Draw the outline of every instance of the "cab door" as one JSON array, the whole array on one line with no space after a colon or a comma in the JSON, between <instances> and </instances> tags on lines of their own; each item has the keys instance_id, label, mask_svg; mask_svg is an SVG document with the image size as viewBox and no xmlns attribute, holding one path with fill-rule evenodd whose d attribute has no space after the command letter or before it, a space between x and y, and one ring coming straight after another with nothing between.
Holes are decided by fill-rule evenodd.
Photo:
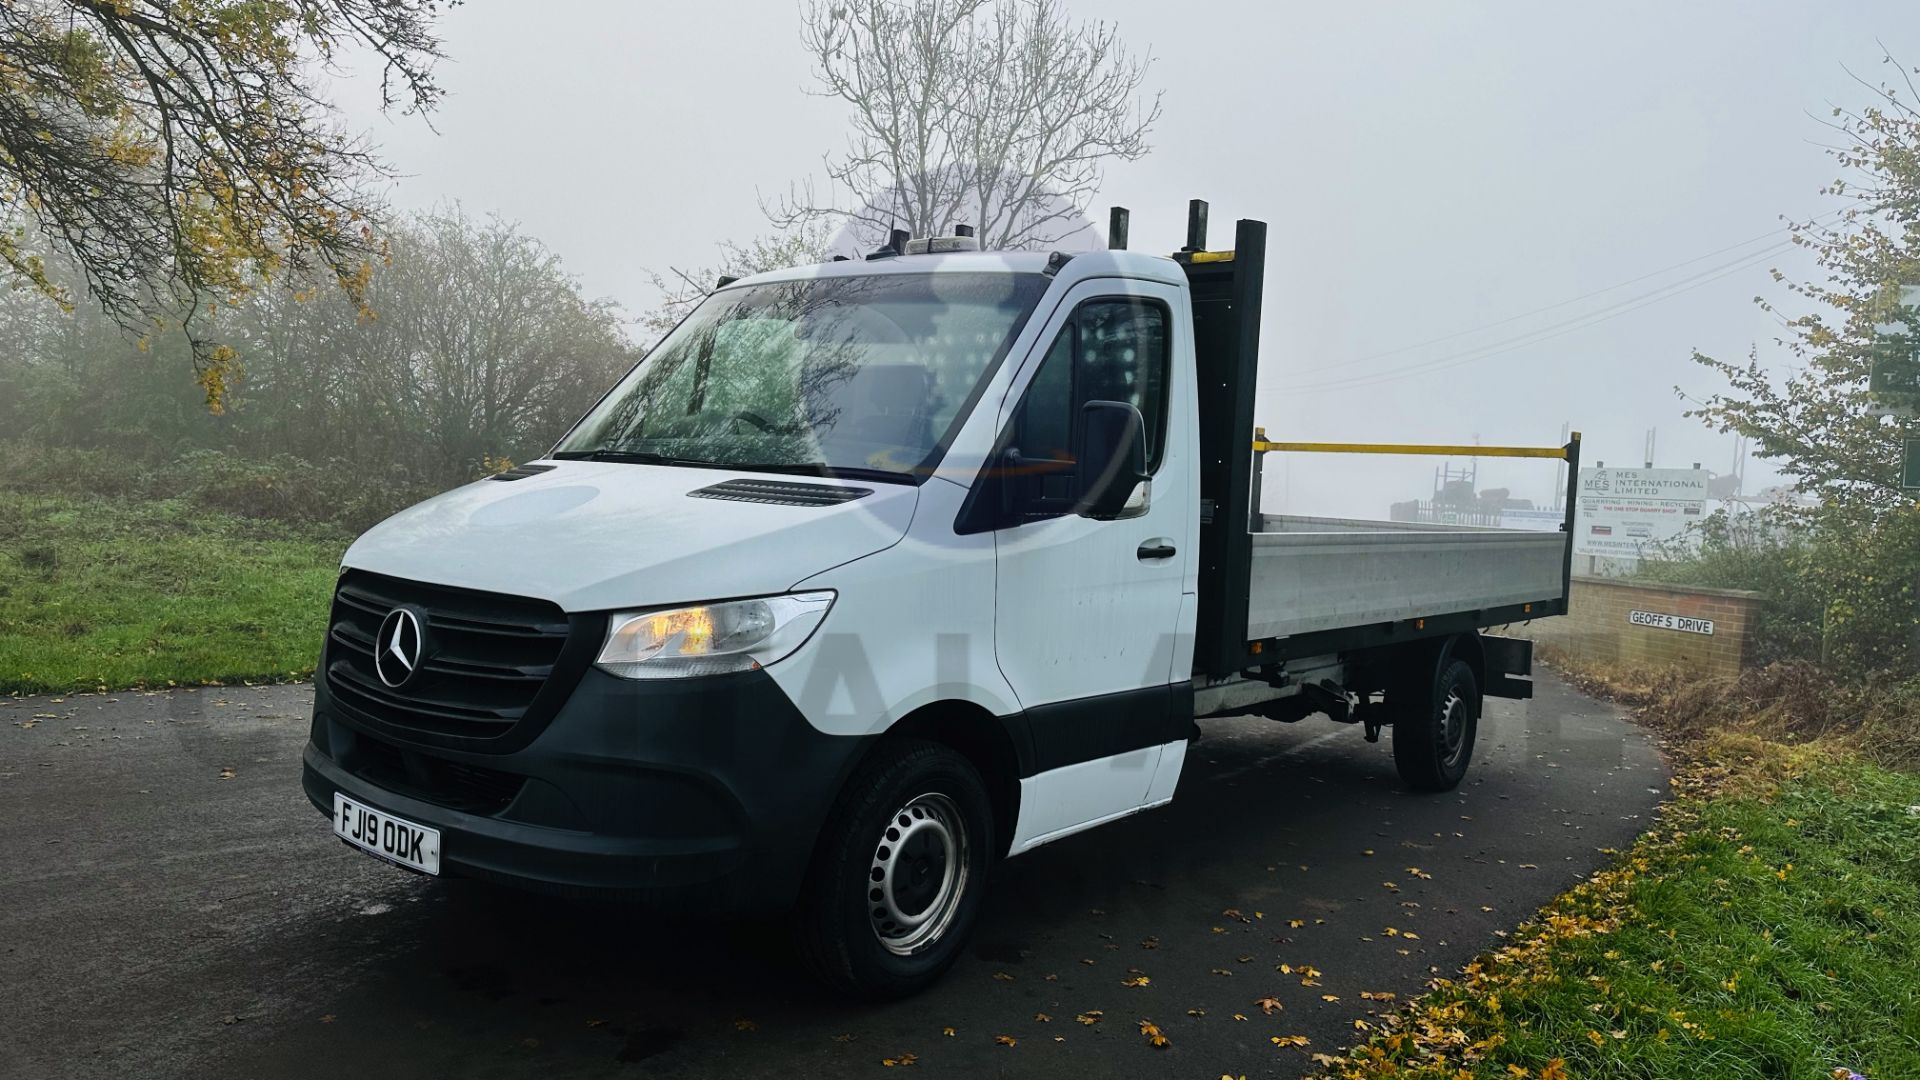
<instances>
[{"instance_id":1,"label":"cab door","mask_svg":"<svg viewBox=\"0 0 1920 1080\"><path fill-rule=\"evenodd\" d=\"M1191 341L1184 297L1175 286L1123 279L1094 279L1067 294L1003 405L997 471L995 655L1020 702L1033 751L1033 769L1023 786L1014 852L1142 808L1171 796L1172 780L1154 781L1166 747L1176 744L1182 757L1191 719L1188 673L1192 611L1197 550L1197 449L1192 443L1192 366L1176 362L1177 344ZM1084 406L1090 401L1124 401L1140 411L1147 447L1147 480L1136 486L1125 510L1104 521L1076 509L1098 464L1074 461Z\"/></svg>"}]
</instances>

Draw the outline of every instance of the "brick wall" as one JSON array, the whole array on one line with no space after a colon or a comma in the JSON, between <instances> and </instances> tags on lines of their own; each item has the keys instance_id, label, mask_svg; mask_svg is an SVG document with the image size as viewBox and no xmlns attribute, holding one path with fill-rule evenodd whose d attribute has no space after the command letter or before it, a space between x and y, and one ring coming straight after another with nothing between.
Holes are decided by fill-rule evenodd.
<instances>
[{"instance_id":1,"label":"brick wall","mask_svg":"<svg viewBox=\"0 0 1920 1080\"><path fill-rule=\"evenodd\" d=\"M1761 600L1757 593L1734 590L1651 585L1604 578L1575 577L1572 582L1568 615L1493 629L1494 633L1528 638L1581 660L1652 667L1682 667L1713 675L1735 675L1746 661L1748 632ZM1636 624L1628 617L1634 610L1713 621L1712 635Z\"/></svg>"}]
</instances>

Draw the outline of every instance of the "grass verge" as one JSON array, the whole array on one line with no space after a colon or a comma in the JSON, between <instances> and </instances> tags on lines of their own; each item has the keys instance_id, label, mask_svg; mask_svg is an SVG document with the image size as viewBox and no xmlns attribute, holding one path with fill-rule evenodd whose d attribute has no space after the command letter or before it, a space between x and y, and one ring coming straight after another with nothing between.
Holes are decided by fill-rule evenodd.
<instances>
[{"instance_id":1,"label":"grass verge","mask_svg":"<svg viewBox=\"0 0 1920 1080\"><path fill-rule=\"evenodd\" d=\"M1846 1076L1849 1069L1876 1080L1920 1075L1920 776L1879 766L1844 748L1821 742L1792 747L1748 734L1717 732L1682 745L1673 799L1654 828L1609 867L1555 901L1496 950L1416 1001L1346 1058L1319 1057L1328 1075L1345 1078L1761 1078Z\"/></svg>"},{"instance_id":2,"label":"grass verge","mask_svg":"<svg viewBox=\"0 0 1920 1080\"><path fill-rule=\"evenodd\" d=\"M289 679L310 675L321 643L330 591L348 536L336 528L230 516L192 508L183 502L0 492L0 693L16 694Z\"/></svg>"}]
</instances>

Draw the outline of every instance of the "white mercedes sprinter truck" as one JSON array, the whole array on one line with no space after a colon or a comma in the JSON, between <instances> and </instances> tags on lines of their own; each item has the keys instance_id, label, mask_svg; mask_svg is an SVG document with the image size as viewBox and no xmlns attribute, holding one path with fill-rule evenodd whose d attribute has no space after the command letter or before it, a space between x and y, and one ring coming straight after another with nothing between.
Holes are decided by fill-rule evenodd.
<instances>
[{"instance_id":1,"label":"white mercedes sprinter truck","mask_svg":"<svg viewBox=\"0 0 1920 1080\"><path fill-rule=\"evenodd\" d=\"M1112 250L1074 255L978 252L969 236L894 240L876 254L726 282L623 379L543 458L430 499L372 528L345 553L319 671L303 786L342 840L412 870L706 912L792 912L803 955L828 983L862 997L899 997L934 981L962 949L997 861L1172 800L1199 716L1257 713L1288 722L1318 713L1391 736L1401 777L1414 789L1450 789L1467 770L1483 695L1529 696L1529 646L1477 629L1565 611L1569 533L1264 516L1257 509L1261 453L1434 449L1265 443L1252 426L1265 227L1240 221L1234 251L1206 251L1204 203L1192 204L1186 249L1170 258L1125 251L1125 211L1115 211ZM1577 445L1513 453L1576 459Z\"/></svg>"}]
</instances>

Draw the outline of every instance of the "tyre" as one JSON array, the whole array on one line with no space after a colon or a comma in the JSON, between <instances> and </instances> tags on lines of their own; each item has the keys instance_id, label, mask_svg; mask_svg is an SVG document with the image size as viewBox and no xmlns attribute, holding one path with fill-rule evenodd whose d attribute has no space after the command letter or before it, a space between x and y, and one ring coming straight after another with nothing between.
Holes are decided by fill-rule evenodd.
<instances>
[{"instance_id":1,"label":"tyre","mask_svg":"<svg viewBox=\"0 0 1920 1080\"><path fill-rule=\"evenodd\" d=\"M1396 766L1402 780L1415 791L1444 791L1453 789L1464 777L1471 759L1483 699L1471 667L1463 660L1449 659L1440 666L1429 685L1414 682L1400 692L1405 699L1394 710L1392 743Z\"/></svg>"},{"instance_id":2,"label":"tyre","mask_svg":"<svg viewBox=\"0 0 1920 1080\"><path fill-rule=\"evenodd\" d=\"M991 862L994 826L989 795L975 768L963 755L940 743L905 739L879 747L849 781L823 829L795 916L798 953L819 978L847 996L870 1000L902 999L931 985L956 960L976 920Z\"/></svg>"}]
</instances>

